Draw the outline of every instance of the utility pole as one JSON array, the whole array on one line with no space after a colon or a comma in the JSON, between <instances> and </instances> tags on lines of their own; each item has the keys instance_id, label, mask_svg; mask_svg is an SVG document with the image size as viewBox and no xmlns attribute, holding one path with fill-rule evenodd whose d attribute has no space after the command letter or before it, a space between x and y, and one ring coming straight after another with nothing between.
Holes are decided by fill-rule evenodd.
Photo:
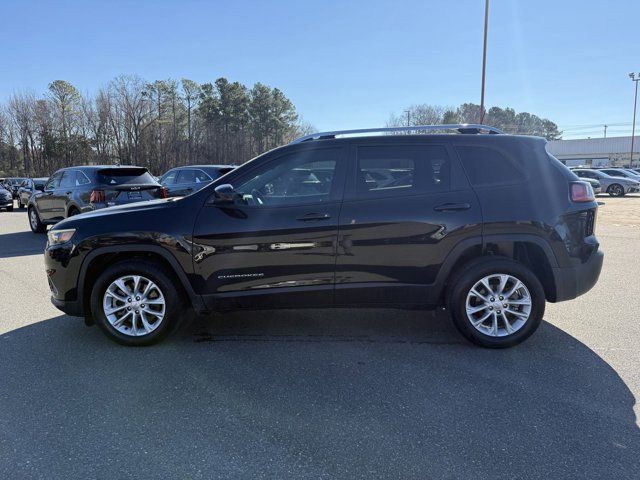
<instances>
[{"instance_id":1,"label":"utility pole","mask_svg":"<svg viewBox=\"0 0 640 480\"><path fill-rule=\"evenodd\" d=\"M410 125L410 110L408 109L406 110L405 111L405 112L407 116L407 127L411 126Z\"/></svg>"},{"instance_id":2,"label":"utility pole","mask_svg":"<svg viewBox=\"0 0 640 480\"><path fill-rule=\"evenodd\" d=\"M638 83L640 80L640 73L636 74L632 72L628 75L635 84L634 108L633 113L632 133L631 140L630 164L630 168L634 167L633 166L633 162L634 140L635 134L636 112L637 105L638 87Z\"/></svg>"},{"instance_id":3,"label":"utility pole","mask_svg":"<svg viewBox=\"0 0 640 480\"><path fill-rule=\"evenodd\" d=\"M606 138L607 128L608 127L605 123L604 128L604 138Z\"/></svg>"},{"instance_id":4,"label":"utility pole","mask_svg":"<svg viewBox=\"0 0 640 480\"><path fill-rule=\"evenodd\" d=\"M488 23L489 5L489 0L485 0L484 32L483 51L482 70L481 91L480 114L479 123L482 124L484 119L484 107L485 87L486 65L487 38Z\"/></svg>"}]
</instances>

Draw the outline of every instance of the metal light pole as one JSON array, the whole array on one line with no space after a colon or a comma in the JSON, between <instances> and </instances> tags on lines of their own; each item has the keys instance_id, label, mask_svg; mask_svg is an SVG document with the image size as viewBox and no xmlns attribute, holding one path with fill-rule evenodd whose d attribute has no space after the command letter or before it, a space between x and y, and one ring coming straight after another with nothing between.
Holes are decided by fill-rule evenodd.
<instances>
[{"instance_id":1,"label":"metal light pole","mask_svg":"<svg viewBox=\"0 0 640 480\"><path fill-rule=\"evenodd\" d=\"M480 114L479 123L482 124L483 122L485 112L484 111L485 81L486 67L487 36L488 24L489 4L489 0L485 0L484 32L483 51L482 71L481 92Z\"/></svg>"},{"instance_id":2,"label":"metal light pole","mask_svg":"<svg viewBox=\"0 0 640 480\"><path fill-rule=\"evenodd\" d=\"M634 167L633 166L633 161L634 141L635 133L636 113L637 105L638 87L638 83L640 80L640 73L636 74L632 72L628 75L635 84L634 108L632 128L631 144L630 161L630 168Z\"/></svg>"}]
</instances>

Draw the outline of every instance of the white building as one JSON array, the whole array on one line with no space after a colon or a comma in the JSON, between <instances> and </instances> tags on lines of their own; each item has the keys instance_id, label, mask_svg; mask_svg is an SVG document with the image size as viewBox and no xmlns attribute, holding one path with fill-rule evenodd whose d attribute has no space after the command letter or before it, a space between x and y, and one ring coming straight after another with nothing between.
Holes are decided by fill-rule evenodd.
<instances>
[{"instance_id":1,"label":"white building","mask_svg":"<svg viewBox=\"0 0 640 480\"><path fill-rule=\"evenodd\" d=\"M547 149L549 152L568 166L629 166L631 147L631 136L617 137L565 140L550 141L547 145ZM634 143L633 166L636 167L640 165L640 138L636 135Z\"/></svg>"}]
</instances>

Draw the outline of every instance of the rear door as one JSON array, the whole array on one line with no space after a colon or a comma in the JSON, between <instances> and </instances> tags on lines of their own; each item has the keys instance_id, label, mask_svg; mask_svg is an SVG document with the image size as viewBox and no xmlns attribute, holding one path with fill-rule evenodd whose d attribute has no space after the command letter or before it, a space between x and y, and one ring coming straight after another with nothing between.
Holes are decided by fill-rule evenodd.
<instances>
[{"instance_id":1,"label":"rear door","mask_svg":"<svg viewBox=\"0 0 640 480\"><path fill-rule=\"evenodd\" d=\"M206 205L199 214L194 231L194 262L197 278L204 282L199 288L210 308L226 308L289 306L328 306L332 304L338 222L344 182L346 161L343 148L305 148L275 158L238 177L229 178L241 198L233 205ZM324 173L322 180L315 173L316 169Z\"/></svg>"},{"instance_id":2,"label":"rear door","mask_svg":"<svg viewBox=\"0 0 640 480\"><path fill-rule=\"evenodd\" d=\"M40 219L46 221L50 220L54 218L53 208L53 197L60 185L60 181L63 175L64 171L58 171L53 174L47 182L42 193L37 195L34 200Z\"/></svg>"},{"instance_id":3,"label":"rear door","mask_svg":"<svg viewBox=\"0 0 640 480\"><path fill-rule=\"evenodd\" d=\"M339 305L354 304L426 304L429 289L448 254L461 239L476 235L481 238L482 214L476 198L450 146L443 144L386 144L354 145L355 160L339 221L340 230L336 272L335 302Z\"/></svg>"}]
</instances>

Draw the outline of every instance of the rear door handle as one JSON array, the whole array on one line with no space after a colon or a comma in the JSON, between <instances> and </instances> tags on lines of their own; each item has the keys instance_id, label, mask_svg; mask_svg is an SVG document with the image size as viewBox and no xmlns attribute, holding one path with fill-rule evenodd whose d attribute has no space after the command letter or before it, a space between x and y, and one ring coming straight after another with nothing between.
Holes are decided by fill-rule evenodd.
<instances>
[{"instance_id":1,"label":"rear door handle","mask_svg":"<svg viewBox=\"0 0 640 480\"><path fill-rule=\"evenodd\" d=\"M445 203L434 206L434 210L440 212L455 211L459 211L471 209L471 205L468 203Z\"/></svg>"},{"instance_id":2,"label":"rear door handle","mask_svg":"<svg viewBox=\"0 0 640 480\"><path fill-rule=\"evenodd\" d=\"M330 218L330 215L327 213L310 213L297 217L298 222L299 221L313 221L326 220Z\"/></svg>"}]
</instances>

